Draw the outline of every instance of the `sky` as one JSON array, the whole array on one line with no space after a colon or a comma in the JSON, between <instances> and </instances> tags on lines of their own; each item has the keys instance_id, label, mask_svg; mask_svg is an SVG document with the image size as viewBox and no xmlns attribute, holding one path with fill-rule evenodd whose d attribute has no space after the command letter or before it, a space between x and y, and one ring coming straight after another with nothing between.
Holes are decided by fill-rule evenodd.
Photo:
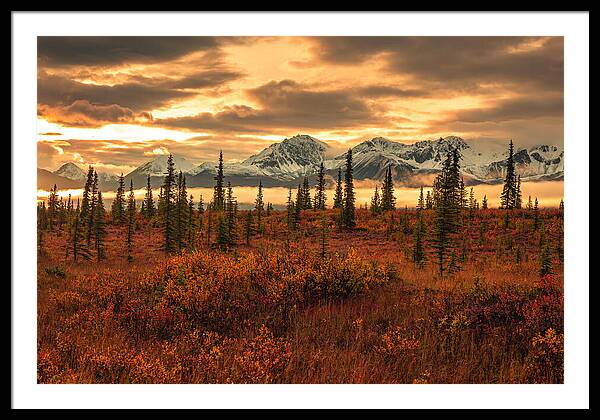
<instances>
[{"instance_id":1,"label":"sky","mask_svg":"<svg viewBox=\"0 0 600 420\"><path fill-rule=\"evenodd\" d=\"M406 143L455 135L472 142L506 143L511 137L518 147L563 143L563 37L38 37L38 93L37 118L39 167L55 171L64 162L95 166L98 171L114 173L128 172L159 154L179 154L196 163L215 160L222 149L226 162L240 161L277 141L298 134L307 134L329 143L341 151L364 140L379 136Z\"/></svg>"}]
</instances>

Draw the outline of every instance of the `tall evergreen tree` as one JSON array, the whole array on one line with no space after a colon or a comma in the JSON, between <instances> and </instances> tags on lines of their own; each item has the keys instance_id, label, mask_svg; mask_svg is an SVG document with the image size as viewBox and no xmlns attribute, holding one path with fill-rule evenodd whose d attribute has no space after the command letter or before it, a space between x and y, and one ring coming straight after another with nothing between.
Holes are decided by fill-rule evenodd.
<instances>
[{"instance_id":1,"label":"tall evergreen tree","mask_svg":"<svg viewBox=\"0 0 600 420\"><path fill-rule=\"evenodd\" d=\"M533 209L533 214L534 212L533 218L534 216L533 226L534 230L538 230L538 229L540 226L539 209L538 204L538 200L536 196L535 199Z\"/></svg>"},{"instance_id":2,"label":"tall evergreen tree","mask_svg":"<svg viewBox=\"0 0 600 420\"><path fill-rule=\"evenodd\" d=\"M287 223L288 231L295 230L296 226L296 213L294 201L292 199L292 190L293 189L289 188L286 210L286 219Z\"/></svg>"},{"instance_id":3,"label":"tall evergreen tree","mask_svg":"<svg viewBox=\"0 0 600 420\"><path fill-rule=\"evenodd\" d=\"M133 235L135 226L136 206L134 192L133 183L133 179L130 182L130 190L128 198L127 211L127 235L126 239L127 247L127 259L130 263L133 259L132 253L133 241Z\"/></svg>"},{"instance_id":4,"label":"tall evergreen tree","mask_svg":"<svg viewBox=\"0 0 600 420\"><path fill-rule=\"evenodd\" d=\"M80 212L79 201L78 206L74 213L71 229L71 236L70 238L71 250L74 262L80 256L88 260L91 258L91 254L85 244L85 236L83 228L85 228L81 222L81 210Z\"/></svg>"},{"instance_id":5,"label":"tall evergreen tree","mask_svg":"<svg viewBox=\"0 0 600 420\"><path fill-rule=\"evenodd\" d=\"M430 191L427 191L426 197L425 204L426 209L433 209L433 199L432 195Z\"/></svg>"},{"instance_id":6,"label":"tall evergreen tree","mask_svg":"<svg viewBox=\"0 0 600 420\"><path fill-rule=\"evenodd\" d=\"M346 155L346 167L344 181L344 194L342 218L342 224L345 228L350 229L354 228L356 224L355 219L355 196L353 180L353 172L352 149L349 149Z\"/></svg>"},{"instance_id":7,"label":"tall evergreen tree","mask_svg":"<svg viewBox=\"0 0 600 420\"><path fill-rule=\"evenodd\" d=\"M461 176L460 179L459 185L460 205L461 209L465 209L469 208L469 203L468 196L465 184L464 185L464 180Z\"/></svg>"},{"instance_id":8,"label":"tall evergreen tree","mask_svg":"<svg viewBox=\"0 0 600 420\"><path fill-rule=\"evenodd\" d=\"M117 190L116 195L111 207L111 215L113 223L120 224L124 224L126 220L125 207L125 196L124 177L122 173L121 173Z\"/></svg>"},{"instance_id":9,"label":"tall evergreen tree","mask_svg":"<svg viewBox=\"0 0 600 420\"><path fill-rule=\"evenodd\" d=\"M257 231L261 233L263 229L262 222L262 218L264 210L263 192L262 181L259 180L258 191L255 202L256 218Z\"/></svg>"},{"instance_id":10,"label":"tall evergreen tree","mask_svg":"<svg viewBox=\"0 0 600 420\"><path fill-rule=\"evenodd\" d=\"M375 189L374 194L371 200L371 204L370 208L372 215L378 215L381 211L381 201L379 195L378 188L376 185Z\"/></svg>"},{"instance_id":11,"label":"tall evergreen tree","mask_svg":"<svg viewBox=\"0 0 600 420\"><path fill-rule=\"evenodd\" d=\"M81 207L80 216L81 222L86 225L88 224L89 217L92 212L93 215L93 211L91 209L91 193L94 176L94 169L90 164L88 171L82 195Z\"/></svg>"},{"instance_id":12,"label":"tall evergreen tree","mask_svg":"<svg viewBox=\"0 0 600 420\"><path fill-rule=\"evenodd\" d=\"M417 205L417 210L424 210L425 208L425 202L424 197L423 186L421 186Z\"/></svg>"},{"instance_id":13,"label":"tall evergreen tree","mask_svg":"<svg viewBox=\"0 0 600 420\"><path fill-rule=\"evenodd\" d=\"M175 226L175 239L179 252L183 249L185 244L185 240L188 235L187 230L188 214L187 216L188 208L186 182L185 177L181 170L178 175L176 193L175 216L176 221Z\"/></svg>"},{"instance_id":14,"label":"tall evergreen tree","mask_svg":"<svg viewBox=\"0 0 600 420\"><path fill-rule=\"evenodd\" d=\"M488 208L487 194L486 196L485 194L482 200L482 208L483 210L487 210Z\"/></svg>"},{"instance_id":15,"label":"tall evergreen tree","mask_svg":"<svg viewBox=\"0 0 600 420\"><path fill-rule=\"evenodd\" d=\"M97 260L99 261L105 258L105 246L104 241L106 233L105 230L105 210L101 191L98 191L97 203L95 207L94 218L94 238Z\"/></svg>"},{"instance_id":16,"label":"tall evergreen tree","mask_svg":"<svg viewBox=\"0 0 600 420\"><path fill-rule=\"evenodd\" d=\"M145 197L143 202L144 208L143 215L148 218L154 217L156 211L154 202L153 197L150 174L148 174L147 179L146 192Z\"/></svg>"},{"instance_id":17,"label":"tall evergreen tree","mask_svg":"<svg viewBox=\"0 0 600 420\"><path fill-rule=\"evenodd\" d=\"M550 250L548 245L543 240L543 244L541 245L540 264L539 275L542 277L553 273L552 266L551 255Z\"/></svg>"},{"instance_id":18,"label":"tall evergreen tree","mask_svg":"<svg viewBox=\"0 0 600 420\"><path fill-rule=\"evenodd\" d=\"M55 183L50 192L48 199L47 217L48 221L48 226L51 232L53 231L54 225L58 215L59 207L59 197L57 191L57 187Z\"/></svg>"},{"instance_id":19,"label":"tall evergreen tree","mask_svg":"<svg viewBox=\"0 0 600 420\"><path fill-rule=\"evenodd\" d=\"M250 240L254 233L253 219L252 212L251 210L248 210L245 215L244 222L244 232L246 244L248 245L250 244Z\"/></svg>"},{"instance_id":20,"label":"tall evergreen tree","mask_svg":"<svg viewBox=\"0 0 600 420\"><path fill-rule=\"evenodd\" d=\"M219 211L224 210L225 200L224 178L223 165L223 154L220 150L219 161L217 168L217 172L215 178L214 177L215 182L213 200L213 206L214 210Z\"/></svg>"},{"instance_id":21,"label":"tall evergreen tree","mask_svg":"<svg viewBox=\"0 0 600 420\"><path fill-rule=\"evenodd\" d=\"M342 209L343 205L344 198L343 196L342 175L342 171L340 167L338 170L338 177L336 185L336 187L333 200L334 200L333 204L333 208L336 209Z\"/></svg>"},{"instance_id":22,"label":"tall evergreen tree","mask_svg":"<svg viewBox=\"0 0 600 420\"><path fill-rule=\"evenodd\" d=\"M237 202L233 194L233 190L230 182L228 182L226 195L225 208L225 212L227 227L227 231L230 245L234 245L236 243L237 239L236 224L237 226Z\"/></svg>"},{"instance_id":23,"label":"tall evergreen tree","mask_svg":"<svg viewBox=\"0 0 600 420\"><path fill-rule=\"evenodd\" d=\"M187 245L190 249L194 249L196 244L195 244L197 224L195 214L195 204L193 200L193 195L189 195L188 205L187 212L186 212L188 220L187 221L187 236L186 241Z\"/></svg>"},{"instance_id":24,"label":"tall evergreen tree","mask_svg":"<svg viewBox=\"0 0 600 420\"><path fill-rule=\"evenodd\" d=\"M381 207L382 211L387 211L394 210L395 206L394 188L393 183L392 175L391 166L388 166L384 179L382 188Z\"/></svg>"},{"instance_id":25,"label":"tall evergreen tree","mask_svg":"<svg viewBox=\"0 0 600 420\"><path fill-rule=\"evenodd\" d=\"M425 251L423 241L424 236L425 232L422 209L418 209L417 214L417 220L415 224L413 234L414 238L413 245L413 261L417 267L422 268L424 264L425 258Z\"/></svg>"},{"instance_id":26,"label":"tall evergreen tree","mask_svg":"<svg viewBox=\"0 0 600 420\"><path fill-rule=\"evenodd\" d=\"M312 202L310 192L309 179L306 175L303 180L302 191L302 209L304 210L308 210L312 209Z\"/></svg>"},{"instance_id":27,"label":"tall evergreen tree","mask_svg":"<svg viewBox=\"0 0 600 420\"><path fill-rule=\"evenodd\" d=\"M93 175L90 192L89 193L89 207L87 219L86 224L86 228L87 232L86 239L87 247L91 250L91 242L94 236L94 225L95 209L97 204L98 192L98 176L96 171L93 171Z\"/></svg>"},{"instance_id":28,"label":"tall evergreen tree","mask_svg":"<svg viewBox=\"0 0 600 420\"><path fill-rule=\"evenodd\" d=\"M324 165L325 163L321 162L317 178L317 183L315 187L316 189L314 200L314 206L315 210L325 210L326 206L325 179L324 181L325 172Z\"/></svg>"},{"instance_id":29,"label":"tall evergreen tree","mask_svg":"<svg viewBox=\"0 0 600 420\"><path fill-rule=\"evenodd\" d=\"M295 221L295 225L298 226L300 222L301 216L301 211L303 208L304 190L301 184L298 184L298 187L296 195L295 208L295 215L294 213Z\"/></svg>"},{"instance_id":30,"label":"tall evergreen tree","mask_svg":"<svg viewBox=\"0 0 600 420\"><path fill-rule=\"evenodd\" d=\"M521 186L521 176L519 175L518 174L517 178L515 190L515 197L514 208L519 209L523 208L522 207L522 203Z\"/></svg>"},{"instance_id":31,"label":"tall evergreen tree","mask_svg":"<svg viewBox=\"0 0 600 420\"><path fill-rule=\"evenodd\" d=\"M228 224L226 216L222 212L218 212L217 222L216 243L217 247L223 250L228 249L231 245L231 240L228 233L229 229L228 228Z\"/></svg>"},{"instance_id":32,"label":"tall evergreen tree","mask_svg":"<svg viewBox=\"0 0 600 420\"><path fill-rule=\"evenodd\" d=\"M445 269L445 261L449 253L452 249L453 243L451 235L456 232L460 224L459 220L460 204L460 184L458 176L460 168L457 162L456 151L448 154L443 166L441 173L437 176L434 184L436 185L436 195L434 225L432 245L435 251L440 275L443 276ZM455 264L455 259L453 258L450 265Z\"/></svg>"},{"instance_id":33,"label":"tall evergreen tree","mask_svg":"<svg viewBox=\"0 0 600 420\"><path fill-rule=\"evenodd\" d=\"M500 208L505 209L511 209L515 208L516 196L516 178L514 162L514 149L512 139L511 139L509 144L509 148L508 157L506 163L506 174L504 182L503 190L500 197L501 203Z\"/></svg>"},{"instance_id":34,"label":"tall evergreen tree","mask_svg":"<svg viewBox=\"0 0 600 420\"><path fill-rule=\"evenodd\" d=\"M175 170L173 156L170 154L167 160L167 166L162 191L162 215L163 235L164 239L163 246L163 250L168 253L175 251L177 245L176 238L176 202L177 198L176 191L176 185Z\"/></svg>"}]
</instances>

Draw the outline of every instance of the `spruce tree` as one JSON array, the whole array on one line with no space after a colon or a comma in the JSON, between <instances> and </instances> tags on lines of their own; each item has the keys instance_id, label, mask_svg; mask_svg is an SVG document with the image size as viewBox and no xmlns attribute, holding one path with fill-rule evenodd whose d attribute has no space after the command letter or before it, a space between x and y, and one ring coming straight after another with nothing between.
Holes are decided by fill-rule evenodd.
<instances>
[{"instance_id":1,"label":"spruce tree","mask_svg":"<svg viewBox=\"0 0 600 420\"><path fill-rule=\"evenodd\" d=\"M263 191L262 184L259 180L258 191L255 202L256 218L257 232L263 232L262 222L262 218L264 210Z\"/></svg>"},{"instance_id":2,"label":"spruce tree","mask_svg":"<svg viewBox=\"0 0 600 420\"><path fill-rule=\"evenodd\" d=\"M310 194L309 178L306 175L303 179L303 183L301 189L302 194L301 195L301 201L302 205L301 206L302 210L308 210L312 209L312 202Z\"/></svg>"},{"instance_id":3,"label":"spruce tree","mask_svg":"<svg viewBox=\"0 0 600 420\"><path fill-rule=\"evenodd\" d=\"M253 218L251 209L250 211L249 209L246 213L244 221L244 230L246 245L250 245L250 240L254 233Z\"/></svg>"},{"instance_id":4,"label":"spruce tree","mask_svg":"<svg viewBox=\"0 0 600 420\"><path fill-rule=\"evenodd\" d=\"M372 215L376 216L380 213L381 209L381 204L377 185L375 188L374 194L371 200L371 204L370 208Z\"/></svg>"},{"instance_id":5,"label":"spruce tree","mask_svg":"<svg viewBox=\"0 0 600 420\"><path fill-rule=\"evenodd\" d=\"M48 199L47 217L48 221L48 226L50 231L53 231L54 223L57 218L58 210L59 197L57 191L57 187L55 183L50 192Z\"/></svg>"},{"instance_id":6,"label":"spruce tree","mask_svg":"<svg viewBox=\"0 0 600 420\"><path fill-rule=\"evenodd\" d=\"M325 163L321 162L319 169L317 180L316 189L314 200L314 206L315 210L325 210L326 206L325 179L324 181L325 172L324 168L324 164Z\"/></svg>"},{"instance_id":7,"label":"spruce tree","mask_svg":"<svg viewBox=\"0 0 600 420\"><path fill-rule=\"evenodd\" d=\"M381 211L387 211L394 210L395 206L394 188L393 183L392 175L391 166L387 166L382 188L381 207Z\"/></svg>"},{"instance_id":8,"label":"spruce tree","mask_svg":"<svg viewBox=\"0 0 600 420\"><path fill-rule=\"evenodd\" d=\"M464 180L461 176L459 185L460 201L460 208L462 209L466 209L470 206L467 205L469 204L467 191L464 182Z\"/></svg>"},{"instance_id":9,"label":"spruce tree","mask_svg":"<svg viewBox=\"0 0 600 420\"><path fill-rule=\"evenodd\" d=\"M167 166L162 191L162 215L163 235L164 239L163 246L163 250L168 253L175 251L177 245L176 238L176 202L177 198L176 191L176 185L175 170L173 156L170 154L167 160Z\"/></svg>"},{"instance_id":10,"label":"spruce tree","mask_svg":"<svg viewBox=\"0 0 600 420\"><path fill-rule=\"evenodd\" d=\"M134 191L133 184L133 179L130 182L130 190L128 198L127 211L127 236L126 240L127 246L127 259L130 263L133 259L132 252L133 240L133 236L135 225L136 206L135 201Z\"/></svg>"},{"instance_id":11,"label":"spruce tree","mask_svg":"<svg viewBox=\"0 0 600 420\"><path fill-rule=\"evenodd\" d=\"M519 209L523 208L522 207L521 185L521 177L522 176L518 175L516 183L515 192L515 199L514 208Z\"/></svg>"},{"instance_id":12,"label":"spruce tree","mask_svg":"<svg viewBox=\"0 0 600 420\"><path fill-rule=\"evenodd\" d=\"M101 191L98 191L97 203L95 207L94 218L94 237L97 260L99 261L105 258L105 250L104 239L106 234L105 229L105 210Z\"/></svg>"},{"instance_id":13,"label":"spruce tree","mask_svg":"<svg viewBox=\"0 0 600 420\"><path fill-rule=\"evenodd\" d=\"M298 227L301 219L301 211L303 208L303 200L304 192L303 188L301 184L298 184L298 187L296 195L295 208L295 212L294 216L295 220L295 225Z\"/></svg>"},{"instance_id":14,"label":"spruce tree","mask_svg":"<svg viewBox=\"0 0 600 420\"><path fill-rule=\"evenodd\" d=\"M187 217L187 223L186 230L187 234L186 241L187 246L191 249L195 249L195 242L197 225L195 215L195 209L194 211L195 204L193 200L193 195L189 195L188 206L186 213Z\"/></svg>"},{"instance_id":15,"label":"spruce tree","mask_svg":"<svg viewBox=\"0 0 600 420\"><path fill-rule=\"evenodd\" d=\"M144 208L143 215L148 218L154 217L156 211L154 202L153 197L150 174L148 174L147 179L146 192L145 197L143 202Z\"/></svg>"},{"instance_id":16,"label":"spruce tree","mask_svg":"<svg viewBox=\"0 0 600 420\"><path fill-rule=\"evenodd\" d=\"M233 245L236 243L237 239L236 224L237 226L237 202L233 194L233 190L231 186L230 182L228 182L227 189L225 205L225 217L227 225L227 230L229 245Z\"/></svg>"},{"instance_id":17,"label":"spruce tree","mask_svg":"<svg viewBox=\"0 0 600 420\"><path fill-rule=\"evenodd\" d=\"M424 210L425 208L425 203L424 199L423 186L421 186L417 205L417 210Z\"/></svg>"},{"instance_id":18,"label":"spruce tree","mask_svg":"<svg viewBox=\"0 0 600 420\"><path fill-rule=\"evenodd\" d=\"M533 214L534 212L533 218L534 216L533 226L534 230L538 230L538 229L540 226L539 209L538 204L538 200L536 196L535 199L533 209Z\"/></svg>"},{"instance_id":19,"label":"spruce tree","mask_svg":"<svg viewBox=\"0 0 600 420\"><path fill-rule=\"evenodd\" d=\"M223 250L227 250L231 244L231 240L228 233L229 229L227 219L222 212L218 212L217 225L217 229L216 244L219 249Z\"/></svg>"},{"instance_id":20,"label":"spruce tree","mask_svg":"<svg viewBox=\"0 0 600 420\"><path fill-rule=\"evenodd\" d=\"M553 273L552 267L551 254L548 245L544 242L541 247L540 264L539 275L542 277Z\"/></svg>"},{"instance_id":21,"label":"spruce tree","mask_svg":"<svg viewBox=\"0 0 600 420\"><path fill-rule=\"evenodd\" d=\"M342 171L340 167L338 170L338 177L336 185L336 187L333 200L334 200L333 204L333 208L336 209L342 209L343 205L344 198L343 197L342 176Z\"/></svg>"},{"instance_id":22,"label":"spruce tree","mask_svg":"<svg viewBox=\"0 0 600 420\"><path fill-rule=\"evenodd\" d=\"M529 211L533 210L533 205L531 195L529 195L528 200L527 207L525 208Z\"/></svg>"},{"instance_id":23,"label":"spruce tree","mask_svg":"<svg viewBox=\"0 0 600 420\"><path fill-rule=\"evenodd\" d=\"M487 210L488 208L488 204L487 197L485 194L482 200L482 204L481 208L484 210Z\"/></svg>"},{"instance_id":24,"label":"spruce tree","mask_svg":"<svg viewBox=\"0 0 600 420\"><path fill-rule=\"evenodd\" d=\"M433 209L433 199L432 195L430 191L427 191L425 203L426 209Z\"/></svg>"},{"instance_id":25,"label":"spruce tree","mask_svg":"<svg viewBox=\"0 0 600 420\"><path fill-rule=\"evenodd\" d=\"M295 207L295 205L292 199L292 190L293 189L289 188L286 210L287 211L286 215L286 219L288 230L288 231L295 230L296 226Z\"/></svg>"},{"instance_id":26,"label":"spruce tree","mask_svg":"<svg viewBox=\"0 0 600 420\"><path fill-rule=\"evenodd\" d=\"M125 207L125 196L124 177L122 172L118 180L119 184L117 190L116 195L111 207L111 215L113 223L120 224L124 224L126 220Z\"/></svg>"},{"instance_id":27,"label":"spruce tree","mask_svg":"<svg viewBox=\"0 0 600 420\"><path fill-rule=\"evenodd\" d=\"M214 178L215 182L213 200L213 206L214 210L219 211L223 210L225 205L225 194L224 183L223 160L223 154L220 150L219 161L216 175Z\"/></svg>"},{"instance_id":28,"label":"spruce tree","mask_svg":"<svg viewBox=\"0 0 600 420\"><path fill-rule=\"evenodd\" d=\"M90 195L91 193L94 176L94 169L90 164L88 171L82 195L81 207L80 214L80 218L82 223L87 225L88 223L90 214L94 214L91 208L91 199Z\"/></svg>"},{"instance_id":29,"label":"spruce tree","mask_svg":"<svg viewBox=\"0 0 600 420\"><path fill-rule=\"evenodd\" d=\"M436 178L434 183L435 187L435 211L433 231L432 246L435 251L440 276L443 276L445 271L445 262L449 252L452 248L452 234L456 232L459 225L458 216L460 209L460 200L459 181L457 174L459 167L457 168L456 163L457 159L455 153L449 153L445 159L441 173ZM455 265L454 258L452 264Z\"/></svg>"},{"instance_id":30,"label":"spruce tree","mask_svg":"<svg viewBox=\"0 0 600 420\"><path fill-rule=\"evenodd\" d=\"M184 247L186 239L188 235L187 229L188 215L188 204L187 199L186 178L180 170L177 180L175 212L176 223L175 224L175 240L177 244L177 247L180 252Z\"/></svg>"},{"instance_id":31,"label":"spruce tree","mask_svg":"<svg viewBox=\"0 0 600 420\"><path fill-rule=\"evenodd\" d=\"M355 196L353 180L353 172L352 149L349 149L346 155L346 165L344 181L344 194L342 218L342 224L346 229L350 229L354 228L356 224L355 219Z\"/></svg>"},{"instance_id":32,"label":"spruce tree","mask_svg":"<svg viewBox=\"0 0 600 420\"><path fill-rule=\"evenodd\" d=\"M37 251L39 256L43 255L45 254L44 243L44 235L45 211L45 206L43 202L38 204L37 209Z\"/></svg>"},{"instance_id":33,"label":"spruce tree","mask_svg":"<svg viewBox=\"0 0 600 420\"><path fill-rule=\"evenodd\" d=\"M418 268L422 268L424 264L425 258L425 252L424 248L423 239L425 232L423 218L422 209L417 210L417 220L414 227L413 238L414 236L413 247L413 261Z\"/></svg>"},{"instance_id":34,"label":"spruce tree","mask_svg":"<svg viewBox=\"0 0 600 420\"><path fill-rule=\"evenodd\" d=\"M94 234L94 220L97 202L98 192L98 176L96 171L93 171L93 175L90 192L89 199L89 205L88 214L86 224L87 233L86 238L87 247L91 249L91 242L93 238Z\"/></svg>"},{"instance_id":35,"label":"spruce tree","mask_svg":"<svg viewBox=\"0 0 600 420\"><path fill-rule=\"evenodd\" d=\"M91 254L85 244L85 236L83 228L85 228L81 222L81 213L78 202L77 210L76 208L72 222L70 242L74 261L80 256L88 260L91 258Z\"/></svg>"},{"instance_id":36,"label":"spruce tree","mask_svg":"<svg viewBox=\"0 0 600 420\"><path fill-rule=\"evenodd\" d=\"M514 163L514 151L512 139L511 138L509 145L509 150L508 157L506 163L506 174L504 182L503 190L500 197L501 202L500 209L512 209L515 207L516 197L516 177Z\"/></svg>"}]
</instances>

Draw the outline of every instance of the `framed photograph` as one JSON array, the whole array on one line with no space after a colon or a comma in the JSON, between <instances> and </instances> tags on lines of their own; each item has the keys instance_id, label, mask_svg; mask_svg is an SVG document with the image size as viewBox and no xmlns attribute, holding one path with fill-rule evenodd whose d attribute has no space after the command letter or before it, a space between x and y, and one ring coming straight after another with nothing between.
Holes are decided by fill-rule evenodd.
<instances>
[{"instance_id":1,"label":"framed photograph","mask_svg":"<svg viewBox=\"0 0 600 420\"><path fill-rule=\"evenodd\" d=\"M589 13L189 13L13 13L13 22L13 292L13 405L21 407L313 407L364 408L492 407L587 408L589 404L588 307Z\"/></svg>"}]
</instances>

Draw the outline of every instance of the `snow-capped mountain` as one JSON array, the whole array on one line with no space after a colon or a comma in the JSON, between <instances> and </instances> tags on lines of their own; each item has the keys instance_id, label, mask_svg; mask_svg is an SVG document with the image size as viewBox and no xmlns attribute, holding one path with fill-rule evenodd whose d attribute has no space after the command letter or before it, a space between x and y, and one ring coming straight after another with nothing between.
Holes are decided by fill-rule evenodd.
<instances>
[{"instance_id":1,"label":"snow-capped mountain","mask_svg":"<svg viewBox=\"0 0 600 420\"><path fill-rule=\"evenodd\" d=\"M53 173L59 176L69 179L69 180L85 182L87 178L87 171L86 171L77 165L71 162L67 162L61 166L55 171ZM103 172L98 172L98 178L100 185L109 185L117 181L118 177L115 175Z\"/></svg>"},{"instance_id":2,"label":"snow-capped mountain","mask_svg":"<svg viewBox=\"0 0 600 420\"><path fill-rule=\"evenodd\" d=\"M413 185L419 184L422 175L434 174L439 171L448 152L456 148L461 154L461 169L468 184L502 182L506 169L507 147L493 147L488 143L468 142L454 135L443 138L419 141L411 144L400 143L379 137L364 141L353 147L354 178L359 179L382 179L387 169L391 165L394 179L398 182ZM264 186L295 186L305 175L314 178L322 162L330 179L336 179L338 169L345 167L346 153L328 159L333 150L328 144L311 136L299 134L276 143L238 163L224 163L224 176L235 186L255 186L260 179ZM564 174L563 149L552 145L540 145L529 149L515 148L514 156L517 172L525 180L539 180L562 179ZM197 166L183 157L174 155L175 170L185 173L188 187L207 187L213 185L217 162L205 162ZM125 176L126 185L133 179L135 188L140 188L145 185L149 173L153 187L161 186L166 170L168 156L162 155L143 164ZM72 180L85 181L86 171L69 162L57 170L55 174ZM104 185L116 185L117 177L105 174Z\"/></svg>"},{"instance_id":3,"label":"snow-capped mountain","mask_svg":"<svg viewBox=\"0 0 600 420\"><path fill-rule=\"evenodd\" d=\"M127 175L127 177L134 177L140 175L160 176L163 177L167 169L167 165L168 155L160 155L152 160L143 164ZM173 160L175 169L177 172L181 171L187 173L192 171L195 167L193 163L181 156L173 155Z\"/></svg>"},{"instance_id":4,"label":"snow-capped mountain","mask_svg":"<svg viewBox=\"0 0 600 420\"><path fill-rule=\"evenodd\" d=\"M419 141L413 144L405 144L392 141L379 137L361 143L353 148L354 175L358 179L381 179L389 165L396 181L409 181L414 175L434 173L440 170L447 153L454 149L459 150L461 157L461 169L469 183L492 183L501 181L505 174L507 151L496 151L487 149L479 145L470 145L460 137L451 136L434 140ZM560 179L563 175L563 151L555 146L542 145L528 149L517 149L514 154L517 173L526 179ZM345 166L345 153L326 163L331 168L339 168Z\"/></svg>"},{"instance_id":5,"label":"snow-capped mountain","mask_svg":"<svg viewBox=\"0 0 600 420\"><path fill-rule=\"evenodd\" d=\"M281 142L273 144L259 153L250 157L241 163L245 166L253 166L262 169L266 174L281 175L287 176L295 174L302 174L306 172L312 172L312 168L319 165L323 161L323 157L328 148L327 144L308 135L302 135L298 134Z\"/></svg>"},{"instance_id":6,"label":"snow-capped mountain","mask_svg":"<svg viewBox=\"0 0 600 420\"><path fill-rule=\"evenodd\" d=\"M73 180L78 181L82 180L85 181L87 176L86 172L78 166L72 162L68 162L60 166L55 172L54 170L54 174Z\"/></svg>"}]
</instances>

